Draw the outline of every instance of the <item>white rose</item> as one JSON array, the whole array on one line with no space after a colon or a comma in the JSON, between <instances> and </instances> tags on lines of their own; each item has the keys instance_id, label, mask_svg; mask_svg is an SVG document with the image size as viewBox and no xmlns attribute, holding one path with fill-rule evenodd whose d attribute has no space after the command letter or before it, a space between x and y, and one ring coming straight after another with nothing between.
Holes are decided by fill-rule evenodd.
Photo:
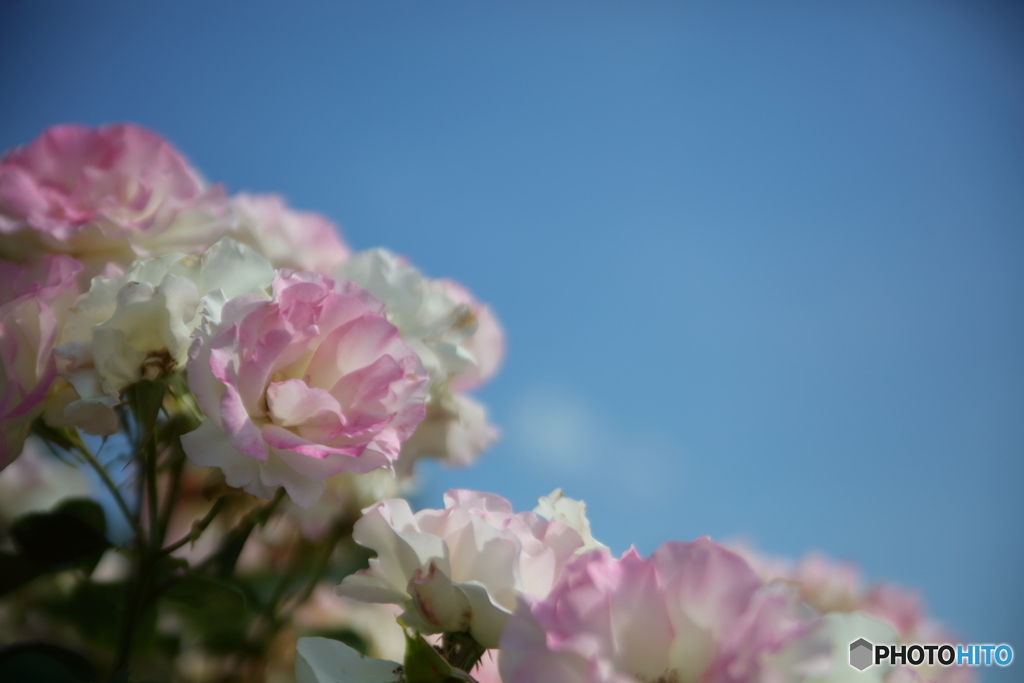
<instances>
[{"instance_id":1,"label":"white rose","mask_svg":"<svg viewBox=\"0 0 1024 683\"><path fill-rule=\"evenodd\" d=\"M538 506L534 508L534 513L547 520L561 523L575 530L583 538L584 544L576 553L580 554L595 549L609 550L607 546L595 540L591 532L590 523L586 516L586 504L582 501L572 499L564 496L563 491L559 488L547 496L538 499Z\"/></svg>"},{"instance_id":2,"label":"white rose","mask_svg":"<svg viewBox=\"0 0 1024 683\"><path fill-rule=\"evenodd\" d=\"M449 294L444 281L428 279L414 267L385 249L373 249L354 254L336 268L333 275L336 279L354 281L384 302L386 316L417 354L430 374L432 385L447 381L465 371L475 361L466 344L476 330L477 322L469 305L458 301Z\"/></svg>"},{"instance_id":3,"label":"white rose","mask_svg":"<svg viewBox=\"0 0 1024 683\"><path fill-rule=\"evenodd\" d=\"M137 261L123 274L113 277L93 277L89 291L70 312L61 340L55 351L62 361L61 374L78 395L63 410L64 423L77 427L86 414L102 414L117 404L121 390L140 379L160 377L184 366L192 333L204 317L216 318L225 301L243 294L263 290L273 282L274 271L269 263L250 249L229 239L222 239L201 255L172 254Z\"/></svg>"},{"instance_id":4,"label":"white rose","mask_svg":"<svg viewBox=\"0 0 1024 683\"><path fill-rule=\"evenodd\" d=\"M505 624L519 597L543 598L584 541L576 531L558 522L549 522L530 512L513 513L510 502L496 495L454 489L445 494L445 510L423 510L414 515L405 500L386 500L366 510L355 526L352 537L359 543L378 552L368 568L346 578L338 588L339 595L367 602L396 604L403 608L402 622L424 633L468 632L482 647L496 647Z\"/></svg>"}]
</instances>

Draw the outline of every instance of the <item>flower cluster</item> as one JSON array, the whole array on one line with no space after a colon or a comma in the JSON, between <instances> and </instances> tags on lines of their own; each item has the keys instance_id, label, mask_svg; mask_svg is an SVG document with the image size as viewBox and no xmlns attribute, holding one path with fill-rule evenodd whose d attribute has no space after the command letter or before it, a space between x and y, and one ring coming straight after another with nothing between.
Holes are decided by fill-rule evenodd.
<instances>
[{"instance_id":1,"label":"flower cluster","mask_svg":"<svg viewBox=\"0 0 1024 683\"><path fill-rule=\"evenodd\" d=\"M811 553L794 563L760 554L746 547L739 546L735 550L745 557L763 581L784 583L794 588L805 602L824 615L829 628L836 656L835 667L845 663L842 646L869 632L875 633L876 642L905 643L954 643L958 639L942 625L928 617L917 594L896 584L882 582L866 587L857 566L844 562L838 562L818 553ZM884 666L861 675L862 681L872 674L876 681L887 675L886 682L918 680L912 676L937 683L968 683L974 679L969 669L962 667L945 667L925 662L920 665L898 667L890 673Z\"/></svg>"},{"instance_id":2,"label":"flower cluster","mask_svg":"<svg viewBox=\"0 0 1024 683\"><path fill-rule=\"evenodd\" d=\"M90 128L64 124L0 158L0 471L0 679L211 681L565 683L968 683L970 672L959 668L879 666L852 680L845 658L849 642L950 642L911 594L884 583L865 590L855 569L814 556L792 565L710 540L667 541L645 558L633 548L617 556L594 538L584 504L555 491L524 512L496 494L457 489L444 494L444 508L415 510L403 496L414 485L417 460L432 456L454 465L470 465L498 437L484 406L470 395L494 375L504 355L504 333L491 309L454 280L428 278L406 259L385 249L352 251L328 218L290 209L279 196L233 195L207 182L173 146L151 131L130 124Z\"/></svg>"},{"instance_id":3,"label":"flower cluster","mask_svg":"<svg viewBox=\"0 0 1024 683\"><path fill-rule=\"evenodd\" d=\"M344 579L336 592L346 599L394 605L401 623L421 634L442 634L438 647L479 681L589 683L838 683L847 681L963 683L974 679L963 667L877 667L865 673L853 670L845 660L850 642L866 635L878 642L953 642L934 625L924 621L917 600L887 583L861 592L853 568L814 555L794 567L720 544L706 537L690 542L666 541L645 559L633 547L618 557L593 539L583 504L555 492L541 499L533 512L513 513L510 502L492 494L454 489L445 495L445 509L411 512L405 500L386 500L368 508L356 525L353 539L378 553L368 568ZM305 683L333 683L352 658L345 645L317 639L299 640L299 680ZM392 682L395 661L364 680ZM472 658L452 644L467 636L478 648ZM406 667L416 665L406 652Z\"/></svg>"},{"instance_id":4,"label":"flower cluster","mask_svg":"<svg viewBox=\"0 0 1024 683\"><path fill-rule=\"evenodd\" d=\"M278 195L231 194L205 179L167 140L134 124L101 126L59 125L0 157L0 471L0 546L0 678L25 672L5 669L3 647L19 634L69 650L60 661L87 659L125 680L130 669L145 679L219 680L232 675L260 679L292 666L297 629L321 622L315 601L331 586L328 577L351 573L367 559L351 538L360 509L412 487L418 459L433 456L453 465L469 465L498 437L485 408L470 395L495 374L504 353L504 334L491 309L454 280L426 278L411 262L384 249L353 252L327 217L290 208ZM94 627L96 613L110 614L109 625ZM376 605L349 613L380 613Z\"/></svg>"},{"instance_id":5,"label":"flower cluster","mask_svg":"<svg viewBox=\"0 0 1024 683\"><path fill-rule=\"evenodd\" d=\"M280 486L302 507L314 505L331 475L387 468L409 477L416 457L432 454L462 465L471 462L496 438L483 407L464 394L491 377L501 360L504 335L490 310L454 281L428 279L409 263L381 249L353 254L331 221L314 213L291 211L278 196L227 195L219 185L208 185L179 152L155 133L129 124L93 129L68 124L48 129L35 141L0 158L0 254L11 260L0 261L0 332L4 394L0 404L1 468L17 458L33 420L41 416L49 426L108 436L123 428L117 416L129 387L140 381L183 376L203 417L198 429L181 440L192 463L223 469L228 484L267 498Z\"/></svg>"}]
</instances>

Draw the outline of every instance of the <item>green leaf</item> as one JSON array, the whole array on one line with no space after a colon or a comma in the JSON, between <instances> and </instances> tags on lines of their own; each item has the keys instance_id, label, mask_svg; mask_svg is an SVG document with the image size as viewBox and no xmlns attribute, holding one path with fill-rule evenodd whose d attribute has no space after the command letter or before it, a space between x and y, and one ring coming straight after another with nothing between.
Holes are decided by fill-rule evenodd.
<instances>
[{"instance_id":1,"label":"green leaf","mask_svg":"<svg viewBox=\"0 0 1024 683\"><path fill-rule=\"evenodd\" d=\"M104 535L105 523L102 509L96 502L83 499L77 499L68 502L49 512L30 514L17 519L11 527L10 533L16 549L28 560L47 567L51 571L70 568L82 563L95 565L104 550L112 546Z\"/></svg>"},{"instance_id":2,"label":"green leaf","mask_svg":"<svg viewBox=\"0 0 1024 683\"><path fill-rule=\"evenodd\" d=\"M73 450L76 445L76 441L72 438L70 429L61 427L54 427L46 423L41 416L32 422L32 428L33 432L43 439L56 446L64 450L69 451Z\"/></svg>"},{"instance_id":3,"label":"green leaf","mask_svg":"<svg viewBox=\"0 0 1024 683\"><path fill-rule=\"evenodd\" d=\"M419 632L410 633L407 629L406 634L405 673L407 683L458 683L462 681L472 681L471 677L464 672L451 666L432 645L427 642Z\"/></svg>"},{"instance_id":4,"label":"green leaf","mask_svg":"<svg viewBox=\"0 0 1024 683\"><path fill-rule=\"evenodd\" d=\"M51 616L74 625L83 638L93 647L111 650L116 646L120 633L120 626L124 617L124 609L129 593L128 582L102 583L83 582L68 596L55 596L41 605ZM152 629L146 613L138 621L138 631L135 642L145 641Z\"/></svg>"},{"instance_id":5,"label":"green leaf","mask_svg":"<svg viewBox=\"0 0 1024 683\"><path fill-rule=\"evenodd\" d=\"M178 607L193 614L209 614L219 620L232 620L241 618L245 612L246 602L243 592L237 587L225 581L201 576L190 576L176 581L163 592L163 597L172 602Z\"/></svg>"},{"instance_id":6,"label":"green leaf","mask_svg":"<svg viewBox=\"0 0 1024 683\"><path fill-rule=\"evenodd\" d=\"M107 530L106 517L103 508L95 500L84 498L73 498L62 501L54 511L65 512L74 516L93 527L100 534L105 535Z\"/></svg>"},{"instance_id":7,"label":"green leaf","mask_svg":"<svg viewBox=\"0 0 1024 683\"><path fill-rule=\"evenodd\" d=\"M4 551L0 551L0 596L4 595L19 588L23 585L49 571L47 566L39 564L19 555Z\"/></svg>"}]
</instances>

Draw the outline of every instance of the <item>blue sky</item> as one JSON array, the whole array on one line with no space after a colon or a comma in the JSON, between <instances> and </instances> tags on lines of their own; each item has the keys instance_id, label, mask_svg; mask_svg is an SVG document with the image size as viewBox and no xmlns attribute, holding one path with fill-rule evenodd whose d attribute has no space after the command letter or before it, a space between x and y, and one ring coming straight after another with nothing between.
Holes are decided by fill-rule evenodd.
<instances>
[{"instance_id":1,"label":"blue sky","mask_svg":"<svg viewBox=\"0 0 1024 683\"><path fill-rule=\"evenodd\" d=\"M857 561L869 577L888 577L920 589L934 612L974 642L1009 642L1024 654L1024 494L1024 39L1024 12L1008 2L757 3L569 2L468 3L62 2L0 1L0 147L22 144L52 123L136 121L166 134L210 178L237 190L280 192L296 207L321 211L338 221L355 248L384 245L407 255L430 275L456 278L493 305L508 331L509 353L501 374L482 394L505 438L472 470L429 469L421 499L439 506L441 490L455 486L495 490L524 508L556 486L588 502L597 535L619 551L633 542L645 553L667 538L748 538L765 551L794 556L812 548ZM984 680L1010 681L1009 670Z\"/></svg>"}]
</instances>

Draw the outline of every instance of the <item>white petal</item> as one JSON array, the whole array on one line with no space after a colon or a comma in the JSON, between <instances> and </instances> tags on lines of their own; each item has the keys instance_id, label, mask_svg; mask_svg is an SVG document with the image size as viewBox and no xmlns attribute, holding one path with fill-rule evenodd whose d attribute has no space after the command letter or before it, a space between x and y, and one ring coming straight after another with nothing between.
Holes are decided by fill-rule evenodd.
<instances>
[{"instance_id":1,"label":"white petal","mask_svg":"<svg viewBox=\"0 0 1024 683\"><path fill-rule=\"evenodd\" d=\"M271 490L264 485L260 478L260 461L245 455L235 449L222 429L213 420L206 418L197 429L181 436L181 443L187 457L194 464L201 467L219 467L223 471L227 485L246 490L254 495L267 499L271 498Z\"/></svg>"},{"instance_id":2,"label":"white petal","mask_svg":"<svg viewBox=\"0 0 1024 683\"><path fill-rule=\"evenodd\" d=\"M399 683L404 680L401 666L394 661L373 659L359 653L342 642L319 637L305 637L298 640L296 648L296 683Z\"/></svg>"}]
</instances>

